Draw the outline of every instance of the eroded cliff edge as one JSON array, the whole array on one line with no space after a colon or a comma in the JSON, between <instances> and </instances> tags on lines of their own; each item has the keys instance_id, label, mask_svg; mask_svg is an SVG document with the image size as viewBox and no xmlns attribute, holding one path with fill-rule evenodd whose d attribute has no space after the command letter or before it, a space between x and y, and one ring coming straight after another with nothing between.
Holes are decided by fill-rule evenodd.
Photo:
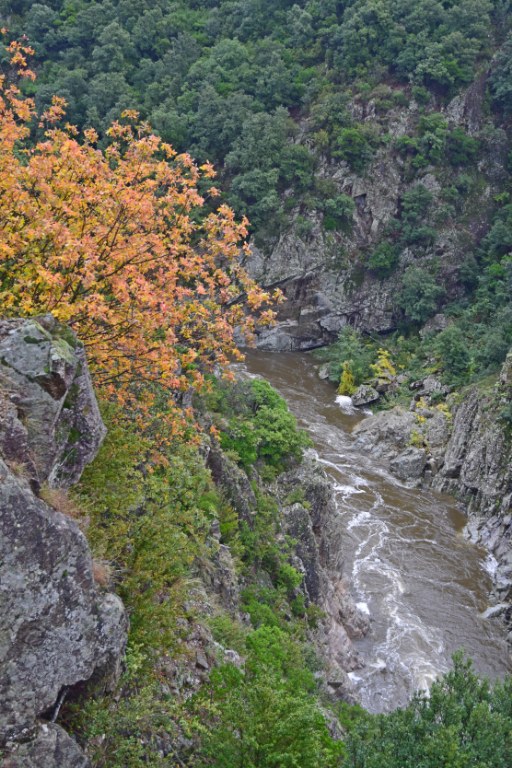
<instances>
[{"instance_id":1,"label":"eroded cliff edge","mask_svg":"<svg viewBox=\"0 0 512 768\"><path fill-rule=\"evenodd\" d=\"M62 490L78 480L85 465L94 458L105 433L88 372L83 348L69 330L60 326L51 316L30 320L12 320L0 322L0 701L0 748L5 768L38 766L82 768L89 764L79 747L53 720L68 689L93 677L104 687L113 686L118 676L126 640L127 622L123 605L115 595L102 591L94 581L92 557L85 537L76 522L47 505L38 494L43 486Z\"/></svg>"}]
</instances>

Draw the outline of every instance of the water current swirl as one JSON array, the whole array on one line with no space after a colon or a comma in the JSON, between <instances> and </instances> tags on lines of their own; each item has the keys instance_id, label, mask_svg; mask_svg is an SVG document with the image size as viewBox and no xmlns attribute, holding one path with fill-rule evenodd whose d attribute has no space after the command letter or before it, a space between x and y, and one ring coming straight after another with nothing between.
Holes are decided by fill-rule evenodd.
<instances>
[{"instance_id":1,"label":"water current swirl","mask_svg":"<svg viewBox=\"0 0 512 768\"><path fill-rule=\"evenodd\" d=\"M439 674L449 668L451 654L462 647L472 659L478 672L491 678L502 677L511 670L511 661L505 638L505 629L498 620L484 619L482 614L488 606L491 581L489 574L490 561L485 552L466 541L463 535L465 518L453 499L422 490L409 489L387 473L374 459L355 450L351 430L365 415L354 409L345 401L337 402L333 386L319 379L313 359L307 355L257 352L247 355L247 368L250 373L264 376L283 395L302 426L307 429L314 441L318 458L333 481L339 522L345 531L343 558L345 575L351 582L354 596L361 609L371 614L371 629L367 638L354 644L366 662L364 668L351 674L364 706L372 712L385 711L406 703L415 689L424 688Z\"/></svg>"}]
</instances>

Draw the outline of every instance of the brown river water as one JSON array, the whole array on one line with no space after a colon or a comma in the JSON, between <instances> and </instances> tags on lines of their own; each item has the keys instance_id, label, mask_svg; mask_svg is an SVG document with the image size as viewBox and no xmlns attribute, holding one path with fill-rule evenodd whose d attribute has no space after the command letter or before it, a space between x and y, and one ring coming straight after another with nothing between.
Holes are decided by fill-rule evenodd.
<instances>
[{"instance_id":1,"label":"brown river water","mask_svg":"<svg viewBox=\"0 0 512 768\"><path fill-rule=\"evenodd\" d=\"M493 560L481 549L466 541L463 535L465 517L453 499L427 491L407 488L379 466L375 459L354 449L351 430L366 414L351 408L347 398L337 401L333 385L318 378L314 359L307 354L250 352L245 363L249 374L263 376L282 394L301 425L312 437L318 458L333 481L337 513L345 534L341 558L345 575L350 582L356 603L371 615L371 630L365 639L353 643L364 659L365 667L350 674L365 708L373 712L387 711L406 703L417 688L425 688L441 673L449 669L451 656L456 649L464 649L472 659L479 674L492 678L501 678L512 669L505 629L498 619L484 619L481 614L488 608Z\"/></svg>"}]
</instances>

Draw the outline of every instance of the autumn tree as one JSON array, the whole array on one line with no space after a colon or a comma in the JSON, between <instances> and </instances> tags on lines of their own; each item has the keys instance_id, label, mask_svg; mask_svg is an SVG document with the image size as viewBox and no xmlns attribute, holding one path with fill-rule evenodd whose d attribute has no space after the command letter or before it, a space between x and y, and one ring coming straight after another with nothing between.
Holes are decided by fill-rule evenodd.
<instances>
[{"instance_id":1,"label":"autumn tree","mask_svg":"<svg viewBox=\"0 0 512 768\"><path fill-rule=\"evenodd\" d=\"M28 141L35 116L34 103L20 93L19 77L34 77L27 67L28 47L13 42L8 48L16 78L4 73L0 78L0 309L4 315L35 315L49 312L74 329L86 348L98 385L124 402L135 402L142 383L151 382L173 392L203 384L204 371L240 358L234 338L237 326L250 335L254 328L254 311L264 323L272 314L262 306L270 299L248 276L239 262L247 222L236 223L233 212L224 205L209 214L197 187L215 175L209 163L198 168L187 154L179 154L154 134L148 125L138 123L137 113L128 111L110 127L108 148L98 149L96 132L87 129L81 138L73 127L63 123L64 103L57 97L42 117L43 139L33 146ZM210 186L209 197L216 196L216 189Z\"/></svg>"}]
</instances>

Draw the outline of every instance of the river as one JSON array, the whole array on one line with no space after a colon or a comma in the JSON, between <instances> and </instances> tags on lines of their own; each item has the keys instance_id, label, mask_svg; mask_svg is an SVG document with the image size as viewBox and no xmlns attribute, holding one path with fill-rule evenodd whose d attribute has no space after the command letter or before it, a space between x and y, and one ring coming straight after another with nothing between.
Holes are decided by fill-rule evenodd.
<instances>
[{"instance_id":1,"label":"river","mask_svg":"<svg viewBox=\"0 0 512 768\"><path fill-rule=\"evenodd\" d=\"M469 543L463 536L465 518L453 499L427 491L408 489L378 465L375 459L355 450L351 430L365 415L337 402L333 385L319 379L313 358L305 354L250 352L246 362L248 372L265 377L283 396L300 423L312 437L319 460L334 482L336 509L345 532L343 558L346 576L351 583L355 600L371 617L371 630L365 639L353 643L366 662L364 668L351 674L364 707L373 712L386 711L407 703L415 689L426 688L437 675L449 669L451 656L456 649L464 649L472 659L479 674L499 679L512 670L505 629L499 620L486 619L481 616L489 604L492 561L483 550Z\"/></svg>"}]
</instances>

